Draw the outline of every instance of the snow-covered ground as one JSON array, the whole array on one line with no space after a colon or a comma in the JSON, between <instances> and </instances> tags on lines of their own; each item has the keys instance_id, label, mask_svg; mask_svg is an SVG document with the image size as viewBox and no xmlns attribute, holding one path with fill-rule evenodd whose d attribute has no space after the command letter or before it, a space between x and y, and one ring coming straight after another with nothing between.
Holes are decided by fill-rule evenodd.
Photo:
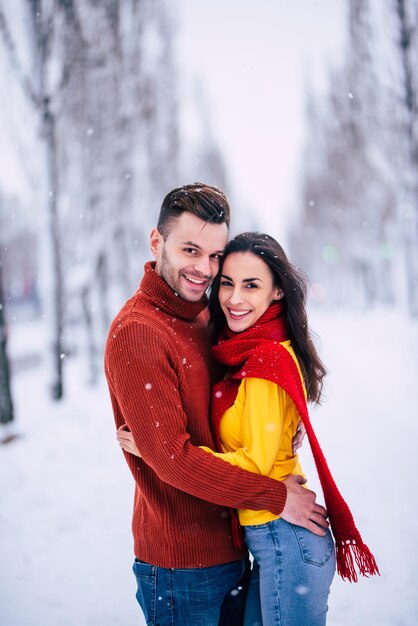
<instances>
[{"instance_id":1,"label":"snow-covered ground","mask_svg":"<svg viewBox=\"0 0 418 626\"><path fill-rule=\"evenodd\" d=\"M56 405L48 400L45 388L45 367L29 368L15 376L14 383L20 439L0 448L0 626L135 626L144 624L134 597L135 583L131 573L132 549L130 526L133 487L130 474L115 442L112 416L104 380L94 389L85 386L85 365L74 357L67 360L68 401ZM340 489L349 503L361 532L378 560L382 575L355 585L335 580L330 601L329 626L415 626L418 622L417 562L418 536L416 529L418 481L417 433L418 379L418 326L399 313L381 311L361 314L312 312L311 320L322 341L321 353L330 371L324 404L313 413L318 435ZM12 353L36 351L41 329L27 325L12 326ZM311 485L315 485L307 443L301 457Z\"/></svg>"}]
</instances>

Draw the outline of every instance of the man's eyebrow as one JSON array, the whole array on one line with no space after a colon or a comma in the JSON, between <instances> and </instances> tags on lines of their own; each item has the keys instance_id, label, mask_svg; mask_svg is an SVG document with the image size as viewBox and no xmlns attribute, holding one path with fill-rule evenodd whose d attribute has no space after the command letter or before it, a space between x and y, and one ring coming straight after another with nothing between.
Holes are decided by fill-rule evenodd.
<instances>
[{"instance_id":1,"label":"man's eyebrow","mask_svg":"<svg viewBox=\"0 0 418 626\"><path fill-rule=\"evenodd\" d=\"M197 249L202 250L202 247L196 243L191 241L184 241L179 243L181 244L179 245L185 245L197 248ZM222 254L224 253L224 249L220 249L216 251L210 254Z\"/></svg>"},{"instance_id":2,"label":"man's eyebrow","mask_svg":"<svg viewBox=\"0 0 418 626\"><path fill-rule=\"evenodd\" d=\"M201 245L200 247L197 243L190 241L183 241L185 242L180 242L181 245L186 245L198 248L199 249L201 249Z\"/></svg>"}]
</instances>

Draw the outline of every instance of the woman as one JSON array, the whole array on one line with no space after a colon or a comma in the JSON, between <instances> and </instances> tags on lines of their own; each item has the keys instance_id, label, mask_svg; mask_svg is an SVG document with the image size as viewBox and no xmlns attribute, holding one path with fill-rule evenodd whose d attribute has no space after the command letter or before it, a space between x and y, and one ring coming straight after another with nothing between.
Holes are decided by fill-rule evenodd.
<instances>
[{"instance_id":1,"label":"woman","mask_svg":"<svg viewBox=\"0 0 418 626\"><path fill-rule=\"evenodd\" d=\"M309 333L305 309L306 285L298 270L290 264L281 246L270 236L257 233L244 233L236 237L227 245L218 275L214 282L210 297L211 319L219 341L212 351L216 359L228 368L227 376L213 389L212 425L218 452L204 449L235 465L280 480L291 474L302 474L298 458L292 451L292 439L301 418L305 425L323 489L332 529L337 546L338 571L345 579L358 580L353 562L364 575L378 573L377 565L355 526L353 519L332 478L312 428L307 411L306 401L319 402L325 369L317 354ZM305 529L288 523L268 511L239 510L238 518L245 535L245 540L254 558L253 579L247 605L246 626L260 621L256 607L260 602L263 626L279 624L283 626L299 625L322 626L326 623L327 600L335 569L335 553L333 541L329 530L321 537ZM234 524L234 538L239 541L239 526Z\"/></svg>"}]
</instances>

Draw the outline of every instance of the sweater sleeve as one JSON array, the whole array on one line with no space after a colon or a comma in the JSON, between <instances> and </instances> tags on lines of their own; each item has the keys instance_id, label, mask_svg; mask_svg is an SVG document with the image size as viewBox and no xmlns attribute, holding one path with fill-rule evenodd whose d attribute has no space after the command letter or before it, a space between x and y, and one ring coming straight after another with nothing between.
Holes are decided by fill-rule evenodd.
<instances>
[{"instance_id":1,"label":"sweater sleeve","mask_svg":"<svg viewBox=\"0 0 418 626\"><path fill-rule=\"evenodd\" d=\"M283 511L286 499L286 486L282 483L235 467L191 444L187 428L187 419L178 390L179 381L166 347L155 330L143 323L132 323L120 329L113 337L108 351L106 369L111 390L129 428L144 462L152 468L160 480L178 489L215 504L237 508L259 510L269 510L278 515Z\"/></svg>"},{"instance_id":2,"label":"sweater sleeve","mask_svg":"<svg viewBox=\"0 0 418 626\"><path fill-rule=\"evenodd\" d=\"M274 383L264 379L248 378L241 381L244 388L244 396L242 410L240 418L239 433L240 447L231 452L218 453L212 452L215 456L244 469L260 474L269 475L277 456L283 436L284 422L287 400L286 392L280 387ZM207 447L201 447L205 450L211 452Z\"/></svg>"}]
</instances>

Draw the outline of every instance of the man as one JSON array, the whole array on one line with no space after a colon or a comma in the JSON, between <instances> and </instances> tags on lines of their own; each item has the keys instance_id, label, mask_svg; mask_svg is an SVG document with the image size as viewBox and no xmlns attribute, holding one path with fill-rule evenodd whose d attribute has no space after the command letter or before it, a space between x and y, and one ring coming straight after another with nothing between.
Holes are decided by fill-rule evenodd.
<instances>
[{"instance_id":1,"label":"man","mask_svg":"<svg viewBox=\"0 0 418 626\"><path fill-rule=\"evenodd\" d=\"M137 598L148 623L163 625L224 624L229 626L242 623L245 582L248 578L248 553L234 545L227 507L271 511L318 534L324 534L318 525L327 526L325 509L315 503L315 494L301 486L301 477L289 477L284 484L230 465L200 449L200 445L214 447L208 416L211 384L215 381L215 369L210 357L210 337L207 329L206 292L218 270L219 259L228 237L229 207L225 194L213 187L194 183L174 190L163 200L157 228L152 229L150 242L156 265L147 262L139 290L124 306L111 325L105 353L105 368L117 427L127 424L142 458L125 454L136 483L133 522L135 557L134 570L138 585Z\"/></svg>"}]
</instances>

